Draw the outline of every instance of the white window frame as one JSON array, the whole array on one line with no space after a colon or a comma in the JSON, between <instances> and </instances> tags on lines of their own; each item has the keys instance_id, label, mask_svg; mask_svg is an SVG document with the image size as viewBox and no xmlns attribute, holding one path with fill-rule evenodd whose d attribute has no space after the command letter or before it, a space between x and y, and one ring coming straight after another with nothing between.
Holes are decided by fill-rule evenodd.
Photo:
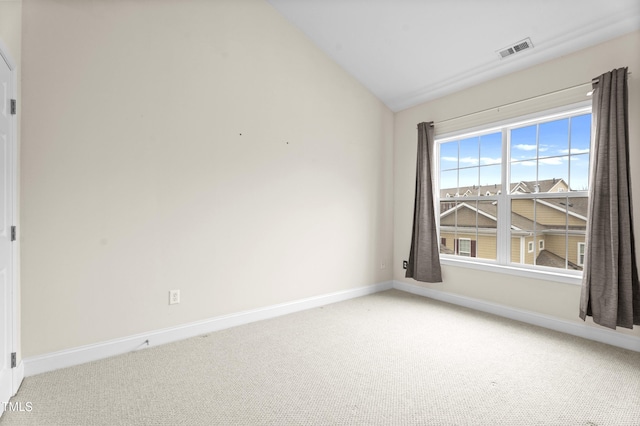
<instances>
[{"instance_id":1,"label":"white window frame","mask_svg":"<svg viewBox=\"0 0 640 426\"><path fill-rule=\"evenodd\" d=\"M542 239L541 238L538 242L538 250L540 251L544 250L545 247L544 242L546 242Z\"/></svg>"},{"instance_id":2,"label":"white window frame","mask_svg":"<svg viewBox=\"0 0 640 426\"><path fill-rule=\"evenodd\" d=\"M534 248L535 246L534 241L529 241L527 244L527 249L528 253L532 253L534 252Z\"/></svg>"},{"instance_id":3,"label":"white window frame","mask_svg":"<svg viewBox=\"0 0 640 426\"><path fill-rule=\"evenodd\" d=\"M580 285L582 280L582 271L513 263L510 262L511 253L510 212L507 202L511 200L510 191L498 191L494 196L483 196L482 200L486 201L493 200L498 201L497 259L493 260L476 257L472 258L456 255L440 254L442 264L503 273L531 278L542 279ZM508 133L510 129L545 121L557 120L576 115L592 113L592 101L582 102L501 121L435 136L433 159L440 159L440 144L456 140L500 131ZM508 142L502 146L502 188L510 189L509 176L509 145L507 136L502 138ZM436 192L435 197L439 206L440 200L439 194L440 188L440 167L439 160L435 160L433 169ZM436 214L436 224L438 235L440 241L440 217ZM554 193L561 198L566 197L566 192ZM545 198L555 198L553 193L545 193ZM584 191L580 196L588 196L588 192ZM471 197L475 199L480 197Z\"/></svg>"}]
</instances>

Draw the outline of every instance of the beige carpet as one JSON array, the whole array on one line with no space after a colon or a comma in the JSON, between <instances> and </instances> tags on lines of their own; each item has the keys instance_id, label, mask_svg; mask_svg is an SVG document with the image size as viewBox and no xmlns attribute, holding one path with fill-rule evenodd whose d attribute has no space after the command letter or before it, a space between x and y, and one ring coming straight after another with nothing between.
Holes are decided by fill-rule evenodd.
<instances>
[{"instance_id":1,"label":"beige carpet","mask_svg":"<svg viewBox=\"0 0 640 426\"><path fill-rule=\"evenodd\" d=\"M381 293L206 335L101 361L26 378L13 402L31 403L31 412L6 412L0 420L1 425L439 425L640 425L640 353L624 350L392 290Z\"/></svg>"}]
</instances>

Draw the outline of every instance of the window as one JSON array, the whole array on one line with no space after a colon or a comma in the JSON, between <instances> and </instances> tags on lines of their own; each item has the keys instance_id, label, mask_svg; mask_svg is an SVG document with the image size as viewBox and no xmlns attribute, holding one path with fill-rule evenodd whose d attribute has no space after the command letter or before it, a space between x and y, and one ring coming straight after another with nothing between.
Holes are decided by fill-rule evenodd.
<instances>
[{"instance_id":1,"label":"window","mask_svg":"<svg viewBox=\"0 0 640 426\"><path fill-rule=\"evenodd\" d=\"M467 238L462 238L458 240L459 242L459 253L457 253L461 256L471 257L471 240Z\"/></svg>"},{"instance_id":2,"label":"window","mask_svg":"<svg viewBox=\"0 0 640 426\"><path fill-rule=\"evenodd\" d=\"M586 245L585 242L578 242L577 252L577 256L578 260L577 261L578 265L583 266L584 266L585 250Z\"/></svg>"},{"instance_id":3,"label":"window","mask_svg":"<svg viewBox=\"0 0 640 426\"><path fill-rule=\"evenodd\" d=\"M454 136L444 136L436 139L440 206L439 227L442 259L465 257L469 261L553 272L581 271L584 261L591 132L591 111L589 106L526 120L514 120L510 123ZM447 247L446 241L453 242L453 247Z\"/></svg>"},{"instance_id":4,"label":"window","mask_svg":"<svg viewBox=\"0 0 640 426\"><path fill-rule=\"evenodd\" d=\"M447 238L441 238L441 252L446 253L454 253L457 255L465 257L476 257L476 241L469 238L464 238L454 239L453 242L454 246L452 251L446 247Z\"/></svg>"}]
</instances>

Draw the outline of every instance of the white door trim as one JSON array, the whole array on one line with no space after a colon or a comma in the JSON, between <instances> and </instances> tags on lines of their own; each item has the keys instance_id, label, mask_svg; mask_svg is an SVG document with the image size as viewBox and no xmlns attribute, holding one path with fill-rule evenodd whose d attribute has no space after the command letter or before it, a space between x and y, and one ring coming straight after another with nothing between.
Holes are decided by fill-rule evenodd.
<instances>
[{"instance_id":1,"label":"white door trim","mask_svg":"<svg viewBox=\"0 0 640 426\"><path fill-rule=\"evenodd\" d=\"M17 139L17 114L11 116L10 120L9 139L9 162L7 174L9 190L8 197L8 202L10 207L8 213L8 222L12 225L16 225L17 219L17 152L18 148ZM15 241L11 246L10 253L11 274L9 278L10 296L9 329L10 337L9 341L11 346L10 351L19 354L18 333L19 327L18 320L18 299L17 295L18 291L17 279L18 273L18 245L19 237ZM9 53L9 50L4 43L0 39L0 55L7 64L11 72L10 89L11 99L17 99L17 67L15 62ZM16 367L12 369L12 395L16 394L21 384L24 377L24 367L21 360Z\"/></svg>"}]
</instances>

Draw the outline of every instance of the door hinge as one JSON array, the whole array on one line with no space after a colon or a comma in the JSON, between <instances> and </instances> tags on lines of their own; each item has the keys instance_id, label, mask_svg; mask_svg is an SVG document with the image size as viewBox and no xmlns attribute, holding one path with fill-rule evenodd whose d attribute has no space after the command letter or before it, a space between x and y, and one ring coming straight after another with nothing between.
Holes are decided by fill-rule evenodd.
<instances>
[{"instance_id":1,"label":"door hinge","mask_svg":"<svg viewBox=\"0 0 640 426\"><path fill-rule=\"evenodd\" d=\"M12 352L11 355L11 368L15 368L16 366L16 352Z\"/></svg>"},{"instance_id":2,"label":"door hinge","mask_svg":"<svg viewBox=\"0 0 640 426\"><path fill-rule=\"evenodd\" d=\"M11 241L15 241L16 239L16 226L11 226Z\"/></svg>"},{"instance_id":3,"label":"door hinge","mask_svg":"<svg viewBox=\"0 0 640 426\"><path fill-rule=\"evenodd\" d=\"M11 99L11 104L10 109L11 115L16 115L17 107L17 102L15 99Z\"/></svg>"}]
</instances>

